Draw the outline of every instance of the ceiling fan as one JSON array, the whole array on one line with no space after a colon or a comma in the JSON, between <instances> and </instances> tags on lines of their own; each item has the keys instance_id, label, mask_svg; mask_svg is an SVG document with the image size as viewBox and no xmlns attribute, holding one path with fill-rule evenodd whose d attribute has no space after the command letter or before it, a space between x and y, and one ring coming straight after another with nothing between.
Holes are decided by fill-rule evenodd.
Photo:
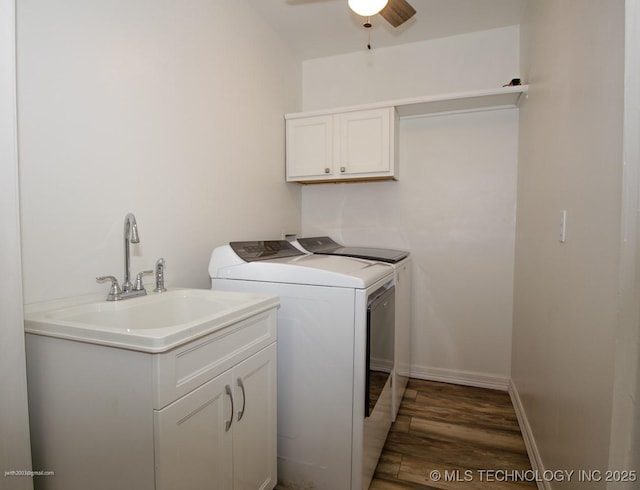
<instances>
[{"instance_id":1,"label":"ceiling fan","mask_svg":"<svg viewBox=\"0 0 640 490\"><path fill-rule=\"evenodd\" d=\"M368 18L378 13L388 22L394 27L398 27L412 17L417 11L405 0L348 0L349 7L357 14L367 18L367 22L365 23L365 27L372 27Z\"/></svg>"}]
</instances>

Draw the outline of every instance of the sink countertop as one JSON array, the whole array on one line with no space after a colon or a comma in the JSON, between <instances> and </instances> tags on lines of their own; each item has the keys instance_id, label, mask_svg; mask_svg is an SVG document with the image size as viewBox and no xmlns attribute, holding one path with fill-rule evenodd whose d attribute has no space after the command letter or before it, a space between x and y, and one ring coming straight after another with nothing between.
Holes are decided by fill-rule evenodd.
<instances>
[{"instance_id":1,"label":"sink countertop","mask_svg":"<svg viewBox=\"0 0 640 490\"><path fill-rule=\"evenodd\" d=\"M152 353L163 352L278 306L279 298L275 295L196 289L172 289L163 293L150 293L146 296L117 301L98 300L94 295L29 305L25 309L25 333L34 334Z\"/></svg>"}]
</instances>

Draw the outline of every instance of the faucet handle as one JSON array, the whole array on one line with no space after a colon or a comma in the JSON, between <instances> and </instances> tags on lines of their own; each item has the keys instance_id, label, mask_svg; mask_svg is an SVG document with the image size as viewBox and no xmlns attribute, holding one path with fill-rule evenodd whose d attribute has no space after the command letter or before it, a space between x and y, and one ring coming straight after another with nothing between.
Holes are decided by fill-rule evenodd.
<instances>
[{"instance_id":1,"label":"faucet handle","mask_svg":"<svg viewBox=\"0 0 640 490\"><path fill-rule=\"evenodd\" d=\"M110 281L111 285L110 290L107 297L107 301L115 301L120 299L122 292L118 283L117 279L113 276L100 276L95 279L99 282L105 282Z\"/></svg>"},{"instance_id":2,"label":"faucet handle","mask_svg":"<svg viewBox=\"0 0 640 490\"><path fill-rule=\"evenodd\" d=\"M133 290L136 291L143 291L145 290L144 286L142 282L142 276L145 275L153 274L153 270L145 270L147 271L142 271L137 274L135 284Z\"/></svg>"}]
</instances>

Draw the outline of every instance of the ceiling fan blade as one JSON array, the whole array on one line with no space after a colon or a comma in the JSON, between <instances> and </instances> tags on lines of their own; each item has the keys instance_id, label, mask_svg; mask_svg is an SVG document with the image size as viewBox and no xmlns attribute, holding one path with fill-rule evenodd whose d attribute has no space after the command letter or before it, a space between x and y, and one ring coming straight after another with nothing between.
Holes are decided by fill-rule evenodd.
<instances>
[{"instance_id":1,"label":"ceiling fan blade","mask_svg":"<svg viewBox=\"0 0 640 490\"><path fill-rule=\"evenodd\" d=\"M384 19L388 21L394 28L399 26L411 18L417 11L405 0L389 0L388 4L385 7L380 13Z\"/></svg>"}]
</instances>

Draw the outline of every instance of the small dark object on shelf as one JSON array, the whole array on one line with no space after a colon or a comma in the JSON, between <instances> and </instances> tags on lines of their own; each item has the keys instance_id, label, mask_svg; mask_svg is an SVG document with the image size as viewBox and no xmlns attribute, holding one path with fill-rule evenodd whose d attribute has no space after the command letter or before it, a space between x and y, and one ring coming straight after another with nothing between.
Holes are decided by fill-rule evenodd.
<instances>
[{"instance_id":1,"label":"small dark object on shelf","mask_svg":"<svg viewBox=\"0 0 640 490\"><path fill-rule=\"evenodd\" d=\"M520 86L521 84L521 79L517 78L513 78L508 84L504 85L503 86L503 87L510 86Z\"/></svg>"}]
</instances>

